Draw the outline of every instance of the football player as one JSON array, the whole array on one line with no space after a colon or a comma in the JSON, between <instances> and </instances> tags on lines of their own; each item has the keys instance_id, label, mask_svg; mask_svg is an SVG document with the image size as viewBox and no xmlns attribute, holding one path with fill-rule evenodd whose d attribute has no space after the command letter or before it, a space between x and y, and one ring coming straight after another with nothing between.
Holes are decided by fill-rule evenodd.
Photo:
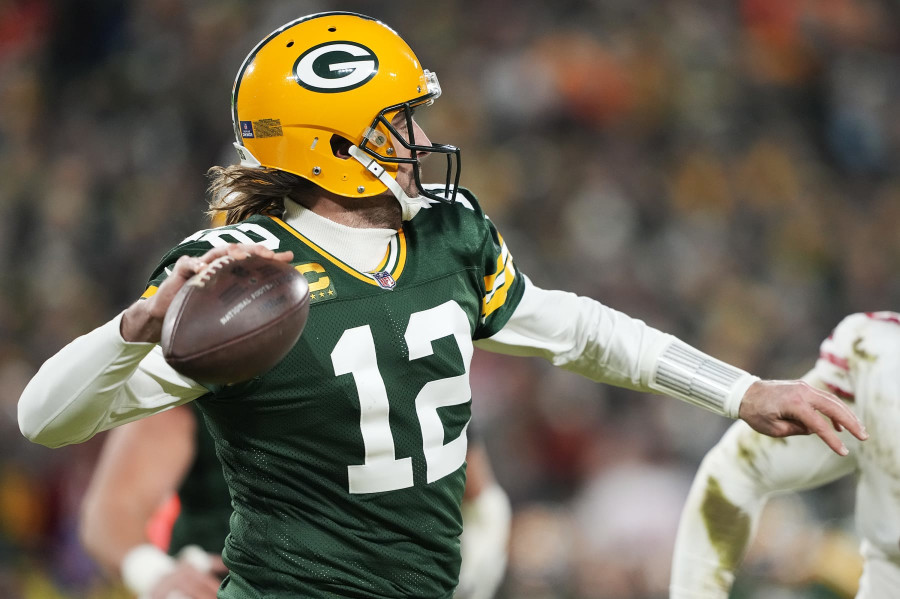
<instances>
[{"instance_id":1,"label":"football player","mask_svg":"<svg viewBox=\"0 0 900 599\"><path fill-rule=\"evenodd\" d=\"M110 574L119 578L135 596L147 599L167 599L173 591L194 599L214 598L226 570L221 558L232 510L228 491L214 448L213 441L201 418L190 405L181 406L112 430L108 436L83 501L79 533L86 551ZM496 481L483 444L477 441L469 443L467 455L467 476L462 508L464 526L461 541L462 562L456 599L491 599L500 583L505 570L511 519L510 501Z\"/></svg>"},{"instance_id":2,"label":"football player","mask_svg":"<svg viewBox=\"0 0 900 599\"><path fill-rule=\"evenodd\" d=\"M772 494L814 488L853 473L858 474L856 519L864 565L856 599L882 599L900 594L900 439L896 433L900 424L900 314L891 312L858 313L845 318L821 345L818 361L805 378L811 385L837 394L856 412L871 433L871 440L854 448L850 458L840 458L809 437L774 439L760 435L741 422L735 423L701 463L681 517L673 560L671 594L672 599L723 599L728 597L737 569L754 532L763 507ZM858 445L852 436L842 435L850 446Z\"/></svg>"},{"instance_id":3,"label":"football player","mask_svg":"<svg viewBox=\"0 0 900 599\"><path fill-rule=\"evenodd\" d=\"M226 571L220 556L227 536L231 507L227 488L215 452L213 442L195 407L186 404L111 431L105 442L83 501L79 533L85 549L105 571L120 579L135 596L147 599L165 598L174 591L195 599L214 598Z\"/></svg>"},{"instance_id":4,"label":"football player","mask_svg":"<svg viewBox=\"0 0 900 599\"><path fill-rule=\"evenodd\" d=\"M442 93L439 83L397 33L377 20L356 14L331 12L307 16L288 23L259 42L239 68L232 95L232 114L240 165L211 169L212 210L227 210L226 227L196 232L166 255L151 276L146 297L50 358L27 386L19 403L19 426L28 439L53 447L84 441L100 431L194 400L209 424L235 509L222 558L229 569L219 597L451 597L457 585L468 423L471 414L470 365L474 347L520 356L539 356L593 380L676 397L725 416L740 417L762 432L779 436L816 433L836 452L848 453L832 426L866 437L857 417L837 399L800 381L763 381L592 299L540 288L520 272L508 247L471 192L458 186L460 150L430 141L414 119L414 111L431 105ZM239 258L250 253L289 262L307 276L313 296L304 334L288 356L269 373L245 383L218 387L183 377L165 363L158 348L162 318L176 291L207 263L224 254ZM437 187L423 184L419 162L427 155L446 161L446 177Z\"/></svg>"}]
</instances>

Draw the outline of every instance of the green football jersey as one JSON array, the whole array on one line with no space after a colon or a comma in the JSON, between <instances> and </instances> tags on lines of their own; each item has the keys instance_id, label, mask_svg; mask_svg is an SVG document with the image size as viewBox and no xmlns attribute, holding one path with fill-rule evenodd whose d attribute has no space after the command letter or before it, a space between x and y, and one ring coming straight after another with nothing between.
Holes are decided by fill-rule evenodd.
<instances>
[{"instance_id":1,"label":"green football jersey","mask_svg":"<svg viewBox=\"0 0 900 599\"><path fill-rule=\"evenodd\" d=\"M293 250L293 264L310 281L310 313L301 339L283 361L266 374L243 384L212 388L198 402L214 438L234 507L223 557L231 572L219 594L224 597L450 598L456 586L460 561L461 503L465 482L466 429L471 416L470 365L474 340L491 336L504 326L520 300L525 286L498 232L469 193L461 190L456 204L431 203L394 235L380 266L373 273L360 272L341 262L277 217L255 216L235 225L196 233L164 257L150 284L158 285L179 255L203 253L213 245L235 242L259 242L276 251Z\"/></svg>"}]
</instances>

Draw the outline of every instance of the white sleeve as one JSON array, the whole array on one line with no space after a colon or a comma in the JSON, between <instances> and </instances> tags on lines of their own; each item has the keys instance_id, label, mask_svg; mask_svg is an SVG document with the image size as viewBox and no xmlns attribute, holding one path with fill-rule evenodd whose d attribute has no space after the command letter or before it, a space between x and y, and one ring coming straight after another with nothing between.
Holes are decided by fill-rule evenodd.
<instances>
[{"instance_id":1,"label":"white sleeve","mask_svg":"<svg viewBox=\"0 0 900 599\"><path fill-rule=\"evenodd\" d=\"M753 536L762 510L770 494L818 487L841 477L856 469L855 452L849 457L839 457L814 436L797 436L780 439L768 437L754 431L745 422L739 421L732 425L720 441L705 457L694 480L680 519L673 557L670 599L727 599L734 579L734 574ZM850 435L844 432L842 441L852 443Z\"/></svg>"},{"instance_id":2,"label":"white sleeve","mask_svg":"<svg viewBox=\"0 0 900 599\"><path fill-rule=\"evenodd\" d=\"M592 299L566 292L540 289L526 278L523 296L507 324L492 337L475 342L480 349L513 355L542 357L556 365L594 380L632 389L666 394L729 417L737 417L741 399L749 386L759 378L700 352L671 335L664 333Z\"/></svg>"},{"instance_id":3,"label":"white sleeve","mask_svg":"<svg viewBox=\"0 0 900 599\"><path fill-rule=\"evenodd\" d=\"M158 345L150 343L131 343L123 340L120 333L121 314L111 321L89 333L74 340L45 362L24 390L18 405L18 419L20 430L30 440L52 448L82 442L99 432L190 401L207 393L207 389L198 383L179 374L166 363Z\"/></svg>"}]
</instances>

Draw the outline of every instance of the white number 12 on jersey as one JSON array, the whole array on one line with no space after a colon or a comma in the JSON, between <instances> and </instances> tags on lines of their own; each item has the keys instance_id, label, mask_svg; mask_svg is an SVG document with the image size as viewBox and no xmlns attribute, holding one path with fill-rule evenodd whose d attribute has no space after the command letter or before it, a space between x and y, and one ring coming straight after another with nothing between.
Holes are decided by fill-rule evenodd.
<instances>
[{"instance_id":1,"label":"white number 12 on jersey","mask_svg":"<svg viewBox=\"0 0 900 599\"><path fill-rule=\"evenodd\" d=\"M374 342L370 325L345 330L331 354L336 376L352 374L356 386L360 405L360 424L365 452L364 465L348 465L349 493L375 493L406 488L413 485L412 458L397 459L389 420L390 406L384 381L378 369ZM465 403L470 400L469 367L473 353L468 320L462 308L453 300L433 308L412 314L405 333L410 362L434 354L432 342L449 335L454 336L463 359L465 371L462 375L431 381L424 385L416 397L415 406L422 433L427 482L431 483L455 471L464 463L467 446L466 425L458 437L445 444L443 424L438 414L438 408Z\"/></svg>"}]
</instances>

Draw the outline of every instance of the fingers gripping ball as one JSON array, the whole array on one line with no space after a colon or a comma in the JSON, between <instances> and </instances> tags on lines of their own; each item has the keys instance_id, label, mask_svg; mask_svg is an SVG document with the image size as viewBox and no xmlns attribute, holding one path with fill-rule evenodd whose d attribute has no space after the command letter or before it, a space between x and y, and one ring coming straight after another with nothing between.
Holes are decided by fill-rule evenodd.
<instances>
[{"instance_id":1,"label":"fingers gripping ball","mask_svg":"<svg viewBox=\"0 0 900 599\"><path fill-rule=\"evenodd\" d=\"M296 343L305 325L309 310L309 287L304 276L286 263L251 255L245 259L238 260L228 256L218 258L189 280L176 294L165 315L160 343L166 360L175 370L201 383L225 384L241 382L265 373L281 361Z\"/></svg>"}]
</instances>

